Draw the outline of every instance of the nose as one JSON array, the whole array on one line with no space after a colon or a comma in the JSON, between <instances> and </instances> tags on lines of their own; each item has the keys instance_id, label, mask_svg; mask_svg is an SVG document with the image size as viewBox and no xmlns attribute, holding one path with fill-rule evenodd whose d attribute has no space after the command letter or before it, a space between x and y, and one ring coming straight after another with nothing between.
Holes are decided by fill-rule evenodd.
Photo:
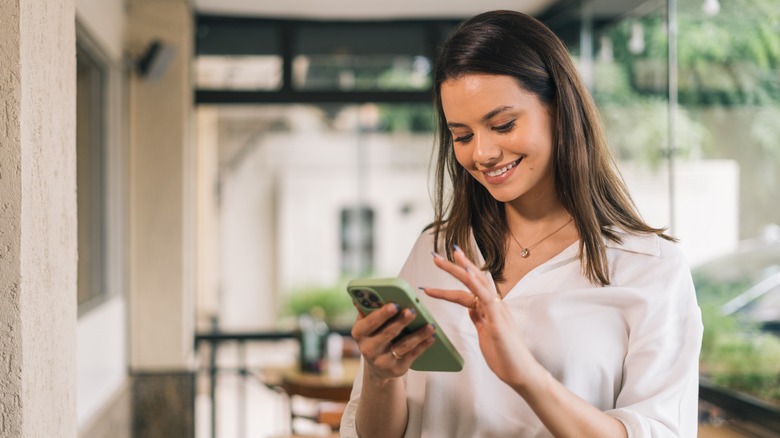
<instances>
[{"instance_id":1,"label":"nose","mask_svg":"<svg viewBox=\"0 0 780 438\"><path fill-rule=\"evenodd\" d=\"M502 151L499 145L495 141L490 139L489 136L474 134L474 148L472 153L472 157L476 167L481 168L492 168L500 162L502 155Z\"/></svg>"}]
</instances>

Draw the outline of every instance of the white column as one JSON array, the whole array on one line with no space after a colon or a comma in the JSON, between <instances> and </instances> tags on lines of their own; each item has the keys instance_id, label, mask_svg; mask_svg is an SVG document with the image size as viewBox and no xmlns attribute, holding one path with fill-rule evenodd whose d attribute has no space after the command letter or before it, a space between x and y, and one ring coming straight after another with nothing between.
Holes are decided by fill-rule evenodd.
<instances>
[{"instance_id":1,"label":"white column","mask_svg":"<svg viewBox=\"0 0 780 438\"><path fill-rule=\"evenodd\" d=\"M75 13L73 0L42 1L34 0L2 0L0 4L0 437L72 437L76 436L76 281L77 267L76 210L75 83Z\"/></svg>"},{"instance_id":2,"label":"white column","mask_svg":"<svg viewBox=\"0 0 780 438\"><path fill-rule=\"evenodd\" d=\"M135 73L129 78L130 154L130 262L129 285L130 320L130 370L137 372L190 370L193 361L194 279L194 189L195 155L191 139L193 98L190 78L193 38L192 12L188 0L133 0L128 11L128 44L130 51L138 55L156 39L173 49L175 55L160 79L144 78Z\"/></svg>"}]
</instances>

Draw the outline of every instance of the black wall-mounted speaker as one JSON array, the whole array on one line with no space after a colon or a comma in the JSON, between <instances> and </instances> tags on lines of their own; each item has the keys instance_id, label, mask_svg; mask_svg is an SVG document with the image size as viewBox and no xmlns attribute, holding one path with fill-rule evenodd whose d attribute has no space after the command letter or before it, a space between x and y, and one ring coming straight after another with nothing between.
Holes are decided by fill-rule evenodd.
<instances>
[{"instance_id":1,"label":"black wall-mounted speaker","mask_svg":"<svg viewBox=\"0 0 780 438\"><path fill-rule=\"evenodd\" d=\"M139 60L137 66L138 71L141 76L147 79L154 80L159 79L164 75L175 55L175 51L173 47L159 40L154 40L148 47Z\"/></svg>"}]
</instances>

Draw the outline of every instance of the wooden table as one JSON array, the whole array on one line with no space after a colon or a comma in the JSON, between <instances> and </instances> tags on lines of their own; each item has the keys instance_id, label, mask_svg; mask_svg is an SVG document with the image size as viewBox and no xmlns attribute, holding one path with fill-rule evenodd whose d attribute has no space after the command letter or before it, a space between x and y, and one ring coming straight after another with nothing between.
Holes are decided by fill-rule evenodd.
<instances>
[{"instance_id":1,"label":"wooden table","mask_svg":"<svg viewBox=\"0 0 780 438\"><path fill-rule=\"evenodd\" d=\"M342 360L343 373L339 376L330 376L327 369L322 374L304 373L296 369L289 369L281 374L281 380L279 386L289 395L298 395L303 397L340 402L347 402L350 397L353 382L359 368L360 362L358 358L351 358Z\"/></svg>"},{"instance_id":2,"label":"wooden table","mask_svg":"<svg viewBox=\"0 0 780 438\"><path fill-rule=\"evenodd\" d=\"M320 374L302 372L296 367L269 369L262 370L262 381L266 386L283 391L288 397L297 396L329 402L345 404L349 401L354 380L360 365L360 358L346 358L341 361L343 372L338 376L330 375L327 369ZM308 417L320 423L329 424L335 431L338 427L343 409L343 405L339 411L321 411L317 418ZM294 413L290 403L291 428L293 419L301 416Z\"/></svg>"}]
</instances>

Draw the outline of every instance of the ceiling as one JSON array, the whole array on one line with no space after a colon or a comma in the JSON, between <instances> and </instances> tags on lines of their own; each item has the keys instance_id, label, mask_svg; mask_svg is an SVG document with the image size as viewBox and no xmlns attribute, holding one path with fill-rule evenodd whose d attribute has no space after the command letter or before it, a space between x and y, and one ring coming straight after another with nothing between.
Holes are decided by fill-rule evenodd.
<instances>
[{"instance_id":1,"label":"ceiling","mask_svg":"<svg viewBox=\"0 0 780 438\"><path fill-rule=\"evenodd\" d=\"M221 15L236 15L275 18L294 18L336 20L381 20L388 19L461 18L471 16L484 11L498 9L509 9L537 15L560 0L391 0L377 1L353 0L194 0L195 6L199 13Z\"/></svg>"}]
</instances>

